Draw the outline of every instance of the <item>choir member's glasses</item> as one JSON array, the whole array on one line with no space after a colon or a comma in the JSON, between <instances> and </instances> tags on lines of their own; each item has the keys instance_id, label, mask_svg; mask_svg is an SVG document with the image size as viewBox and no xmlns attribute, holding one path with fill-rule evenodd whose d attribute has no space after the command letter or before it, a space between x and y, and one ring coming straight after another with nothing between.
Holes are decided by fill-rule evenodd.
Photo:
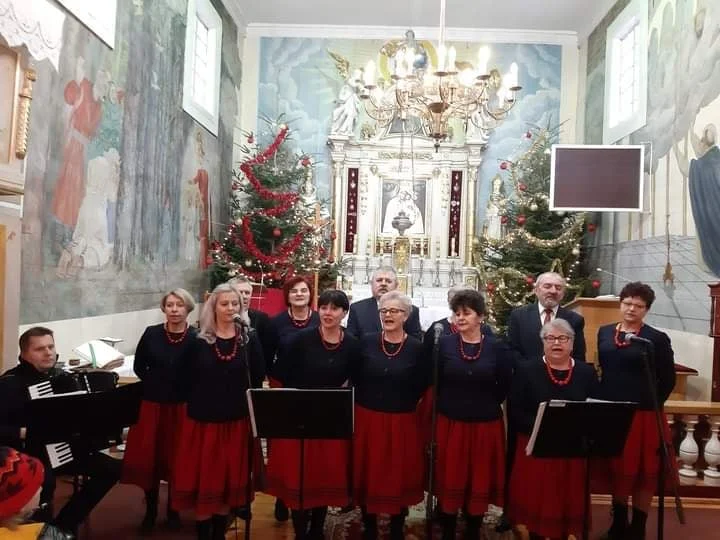
<instances>
[{"instance_id":1,"label":"choir member's glasses","mask_svg":"<svg viewBox=\"0 0 720 540\"><path fill-rule=\"evenodd\" d=\"M557 342L562 343L566 343L571 339L570 336L564 335L560 336L548 335L547 335L542 338L545 342L552 343Z\"/></svg>"},{"instance_id":2,"label":"choir member's glasses","mask_svg":"<svg viewBox=\"0 0 720 540\"><path fill-rule=\"evenodd\" d=\"M383 315L389 314L395 316L393 315L397 315L401 313L405 313L405 310L396 308L381 308L383 309L379 309L379 313Z\"/></svg>"}]
</instances>

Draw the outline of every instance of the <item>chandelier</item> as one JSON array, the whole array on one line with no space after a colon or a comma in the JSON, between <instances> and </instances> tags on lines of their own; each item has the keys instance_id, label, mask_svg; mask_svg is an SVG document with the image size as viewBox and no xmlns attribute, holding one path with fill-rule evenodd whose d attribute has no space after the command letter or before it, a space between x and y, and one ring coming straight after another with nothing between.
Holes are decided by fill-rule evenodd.
<instances>
[{"instance_id":1,"label":"chandelier","mask_svg":"<svg viewBox=\"0 0 720 540\"><path fill-rule=\"evenodd\" d=\"M430 55L424 46L416 39L412 30L407 31L405 40L388 42L380 52L389 58L390 80L376 77L376 65L371 59L363 70L356 70L357 83L360 87L360 94L366 113L382 127L386 127L397 120L401 121L404 131L417 132L421 130L431 138L437 152L441 142L449 138L449 120L456 119L461 120L465 131L472 125L480 138L486 142L492 132L505 118L516 102L516 95L522 89L518 84L518 66L514 62L504 76L497 69L487 70L491 52L487 46L479 48L477 66L464 62L456 62L456 52L454 47L445 47L445 0L441 0L439 36L437 50L437 66L433 66Z\"/></svg>"}]
</instances>

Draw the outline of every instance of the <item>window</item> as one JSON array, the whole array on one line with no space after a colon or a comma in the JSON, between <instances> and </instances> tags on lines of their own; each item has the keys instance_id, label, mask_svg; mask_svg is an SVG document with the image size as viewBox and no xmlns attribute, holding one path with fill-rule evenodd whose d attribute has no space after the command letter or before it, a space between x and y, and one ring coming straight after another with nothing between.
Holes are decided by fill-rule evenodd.
<instances>
[{"instance_id":1,"label":"window","mask_svg":"<svg viewBox=\"0 0 720 540\"><path fill-rule=\"evenodd\" d=\"M189 0L186 37L183 94L183 108L201 124L216 136L218 132L219 111L220 67L222 44L222 21L209 0Z\"/></svg>"},{"instance_id":2,"label":"window","mask_svg":"<svg viewBox=\"0 0 720 540\"><path fill-rule=\"evenodd\" d=\"M605 107L603 139L604 144L611 144L628 135L645 125L646 121L647 93L647 66L648 0L632 0L609 27L607 31L606 54Z\"/></svg>"}]
</instances>

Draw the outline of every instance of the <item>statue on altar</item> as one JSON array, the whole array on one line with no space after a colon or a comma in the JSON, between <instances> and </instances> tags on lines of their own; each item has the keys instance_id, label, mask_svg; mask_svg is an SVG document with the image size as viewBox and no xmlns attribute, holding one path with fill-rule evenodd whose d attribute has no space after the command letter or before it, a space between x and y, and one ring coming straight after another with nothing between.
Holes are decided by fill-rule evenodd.
<instances>
[{"instance_id":1,"label":"statue on altar","mask_svg":"<svg viewBox=\"0 0 720 540\"><path fill-rule=\"evenodd\" d=\"M500 205L505 196L504 191L503 180L500 175L495 175L492 181L492 192L489 199L487 207L485 223L485 235L489 238L497 239L502 238L503 234L501 218L502 218Z\"/></svg>"}]
</instances>

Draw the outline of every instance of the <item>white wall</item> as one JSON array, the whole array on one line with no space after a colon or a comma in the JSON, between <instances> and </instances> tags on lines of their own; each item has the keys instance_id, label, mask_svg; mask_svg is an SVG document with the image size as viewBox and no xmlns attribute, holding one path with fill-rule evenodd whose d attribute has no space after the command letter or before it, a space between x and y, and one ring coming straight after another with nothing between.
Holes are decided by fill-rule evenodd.
<instances>
[{"instance_id":1,"label":"white wall","mask_svg":"<svg viewBox=\"0 0 720 540\"><path fill-rule=\"evenodd\" d=\"M690 401L710 401L711 393L713 358L713 339L708 336L667 329L661 329L668 334L672 342L676 362L700 371L698 376L688 377L686 399Z\"/></svg>"},{"instance_id":2,"label":"white wall","mask_svg":"<svg viewBox=\"0 0 720 540\"><path fill-rule=\"evenodd\" d=\"M2 318L2 332L3 338L0 362L0 372L5 370L17 355L17 350L20 298L21 252L21 241L22 235L20 213L20 207L13 204L18 197L12 197L0 202L0 224L4 225L6 237L5 241L6 249L4 274L5 280L3 295Z\"/></svg>"}]
</instances>

